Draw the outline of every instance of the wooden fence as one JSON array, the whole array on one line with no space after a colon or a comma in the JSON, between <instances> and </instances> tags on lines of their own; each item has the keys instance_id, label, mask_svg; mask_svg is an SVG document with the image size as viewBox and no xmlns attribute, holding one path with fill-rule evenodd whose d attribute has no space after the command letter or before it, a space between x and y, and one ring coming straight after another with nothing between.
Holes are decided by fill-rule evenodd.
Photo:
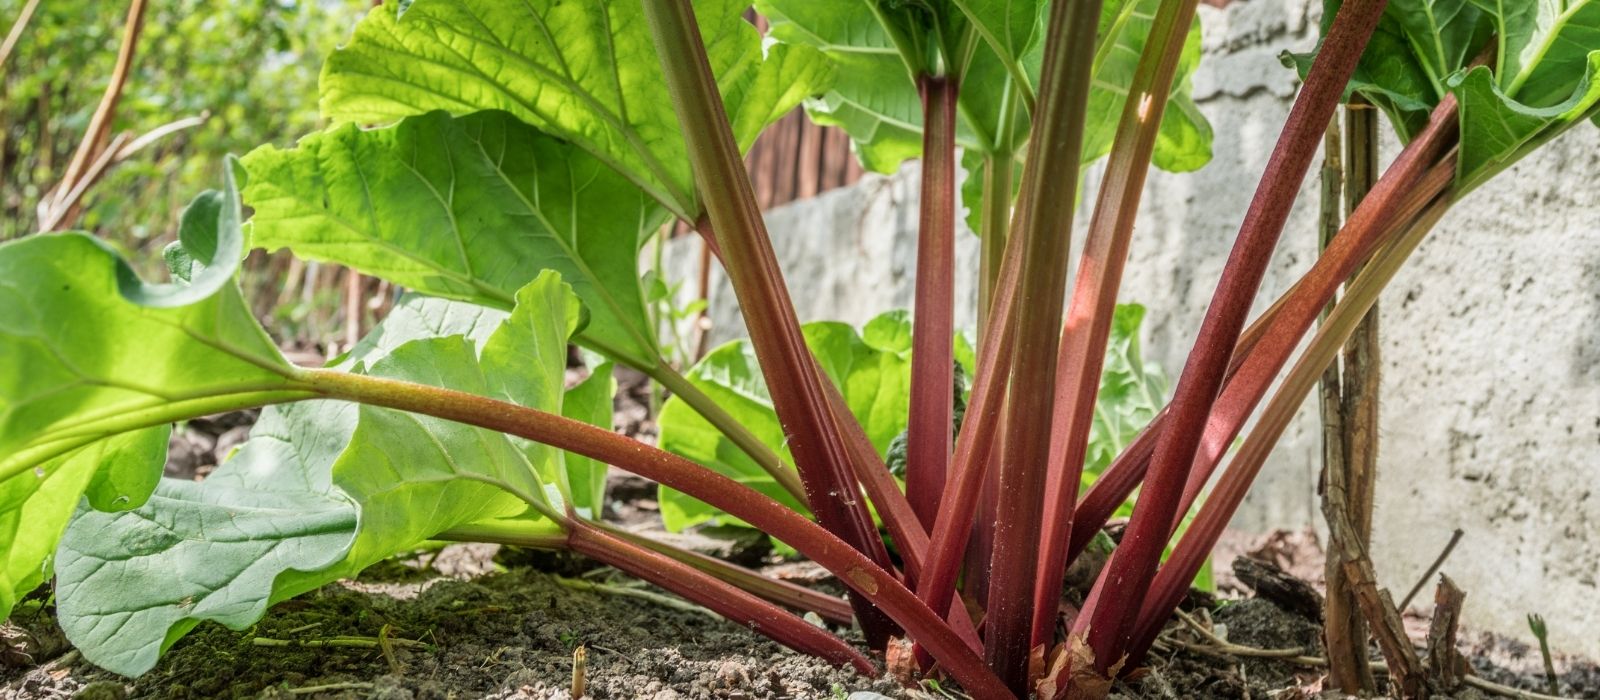
<instances>
[{"instance_id":1,"label":"wooden fence","mask_svg":"<svg viewBox=\"0 0 1600 700\"><path fill-rule=\"evenodd\" d=\"M813 196L858 181L863 171L851 148L848 136L839 128L819 126L810 122L801 109L797 109L766 130L752 147L746 158L759 205L764 209Z\"/></svg>"}]
</instances>

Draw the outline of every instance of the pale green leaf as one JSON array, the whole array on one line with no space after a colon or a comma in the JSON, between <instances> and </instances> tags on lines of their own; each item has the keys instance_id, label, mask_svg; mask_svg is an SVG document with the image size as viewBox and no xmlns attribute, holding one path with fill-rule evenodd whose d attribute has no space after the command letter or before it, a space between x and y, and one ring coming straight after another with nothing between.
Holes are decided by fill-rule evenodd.
<instances>
[{"instance_id":1,"label":"pale green leaf","mask_svg":"<svg viewBox=\"0 0 1600 700\"><path fill-rule=\"evenodd\" d=\"M592 368L591 375L567 391L562 407L562 416L611 430L614 414L613 401L617 388L610 362ZM563 455L566 481L569 491L568 498L582 516L598 520L604 511L606 480L608 467L605 463L567 451ZM546 483L553 480L547 474Z\"/></svg>"},{"instance_id":2,"label":"pale green leaf","mask_svg":"<svg viewBox=\"0 0 1600 700\"><path fill-rule=\"evenodd\" d=\"M1568 101L1576 84L1586 72L1588 53L1600 48L1600 0L1557 0L1536 2L1511 0L1476 0L1497 19L1499 45L1497 75L1504 92L1526 105L1534 107L1550 107Z\"/></svg>"},{"instance_id":3,"label":"pale green leaf","mask_svg":"<svg viewBox=\"0 0 1600 700\"><path fill-rule=\"evenodd\" d=\"M1411 50L1438 93L1435 98L1441 97L1444 80L1472 59L1474 53L1481 48L1490 30L1488 18L1471 0L1391 0L1385 10L1385 15L1397 23L1410 44Z\"/></svg>"},{"instance_id":4,"label":"pale green leaf","mask_svg":"<svg viewBox=\"0 0 1600 700\"><path fill-rule=\"evenodd\" d=\"M638 277L637 256L643 238L664 222L664 213L629 182L577 148L533 129L499 111L454 118L436 111L383 129L363 131L350 124L304 138L295 149L261 148L242 159L250 178L243 194L254 209L254 243L269 248L288 247L299 257L336 262L429 294L509 309L515 292L545 269L558 270L586 305L591 317L579 340L637 366L652 366L659 355Z\"/></svg>"},{"instance_id":5,"label":"pale green leaf","mask_svg":"<svg viewBox=\"0 0 1600 700\"><path fill-rule=\"evenodd\" d=\"M97 504L112 508L136 507L150 496L151 484L141 474L160 476L169 428L165 425L114 435L51 460L19 476L0 481L0 619L9 613L16 601L49 579L56 545L86 490L93 490ZM104 474L117 475L108 479Z\"/></svg>"},{"instance_id":6,"label":"pale green leaf","mask_svg":"<svg viewBox=\"0 0 1600 700\"><path fill-rule=\"evenodd\" d=\"M342 561L357 531L357 508L331 484L329 468L354 431L354 405L318 401L267 408L253 429L251 439L202 483L164 478L149 502L133 512L105 513L84 509L73 521L62 541L58 571L58 618L66 634L90 663L131 677L149 670L169 644L204 619L240 629L257 621L271 602L304 591L304 587L274 596L275 583L286 570L316 571Z\"/></svg>"},{"instance_id":7,"label":"pale green leaf","mask_svg":"<svg viewBox=\"0 0 1600 700\"><path fill-rule=\"evenodd\" d=\"M1167 381L1160 367L1145 362L1141 350L1140 331L1146 308L1137 304L1119 304L1116 308L1108 340L1083 473L1086 486L1091 483L1158 413L1166 404Z\"/></svg>"},{"instance_id":8,"label":"pale green leaf","mask_svg":"<svg viewBox=\"0 0 1600 700\"><path fill-rule=\"evenodd\" d=\"M1045 23L1040 19L1047 14L1049 3L1038 0L951 0L966 16L980 35L1013 75L1029 75L1029 71L1020 67L1026 63L1028 54L1039 52L1043 44ZM1033 66L1028 84L1030 91L1037 79L1037 66Z\"/></svg>"},{"instance_id":9,"label":"pale green leaf","mask_svg":"<svg viewBox=\"0 0 1600 700\"><path fill-rule=\"evenodd\" d=\"M1161 0L1111 0L1103 4L1093 68L1093 87L1090 91L1082 157L1085 163L1093 162L1110 152L1117 125L1127 100L1127 94L1146 46ZM1176 133L1187 133L1184 138L1159 138L1152 162L1159 167L1180 166L1182 171L1198 169L1211 159L1210 127L1189 98L1190 78L1200 63L1201 28L1197 17L1191 25L1178 63L1161 129L1163 137Z\"/></svg>"}]
</instances>

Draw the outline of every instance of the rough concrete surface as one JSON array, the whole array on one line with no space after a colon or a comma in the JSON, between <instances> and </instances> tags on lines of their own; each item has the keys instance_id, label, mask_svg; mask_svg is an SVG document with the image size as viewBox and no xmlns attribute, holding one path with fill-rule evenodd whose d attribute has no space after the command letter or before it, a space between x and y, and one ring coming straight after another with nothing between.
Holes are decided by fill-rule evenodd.
<instances>
[{"instance_id":1,"label":"rough concrete surface","mask_svg":"<svg viewBox=\"0 0 1600 700\"><path fill-rule=\"evenodd\" d=\"M1374 552L1383 582L1400 596L1420 576L1458 526L1467 534L1443 569L1467 591L1467 620L1473 624L1527 637L1524 613L1541 612L1550 622L1552 646L1571 653L1600 654L1600 499L1594 493L1600 470L1600 210L1595 183L1600 175L1600 131L1585 124L1474 194L1450 214L1418 251L1382 299L1383 368L1382 443ZM1206 55L1194 80L1196 98L1215 129L1215 159L1196 174L1151 173L1120 298L1148 305L1146 352L1176 377L1297 86L1295 75L1277 62L1279 52L1312 47L1320 4L1299 0L1237 0L1222 10L1201 6ZM768 213L768 225L802 320L835 319L860 323L887 309L910 307L915 261L918 168L911 162L895 177L879 177ZM1315 404L1308 403L1284 436L1234 524L1250 531L1317 523L1316 489L1320 440ZM1312 172L1278 248L1256 311L1287 289L1316 256L1316 182ZM958 324L973 327L978 239L965 233L959 242ZM744 333L730 289L719 273L712 279L713 341L728 340ZM698 241L681 239L669 249L670 269L695 270ZM1387 158L1399 149L1392 140L1383 147ZM1099 185L1095 169L1085 187Z\"/></svg>"}]
</instances>

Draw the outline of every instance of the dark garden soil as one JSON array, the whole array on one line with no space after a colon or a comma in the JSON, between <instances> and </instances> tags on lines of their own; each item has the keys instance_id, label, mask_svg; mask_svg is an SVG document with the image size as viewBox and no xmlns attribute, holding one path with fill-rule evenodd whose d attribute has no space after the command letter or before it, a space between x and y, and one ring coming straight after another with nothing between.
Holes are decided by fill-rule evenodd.
<instances>
[{"instance_id":1,"label":"dark garden soil","mask_svg":"<svg viewBox=\"0 0 1600 700\"><path fill-rule=\"evenodd\" d=\"M589 698L852 698L933 698L966 696L932 687L905 690L886 678L867 678L796 653L685 603L577 558L484 545L457 545L377 564L355 581L343 581L275 606L257 626L239 632L206 622L176 644L152 672L133 680L98 670L69 647L54 622L47 588L22 603L0 631L0 698L356 698L379 700L499 698L569 698L575 648L586 648ZM1341 697L1323 688L1323 671L1300 662L1216 653L1216 641L1193 628L1199 626L1232 645L1320 655L1319 624L1305 594L1316 589L1321 556L1312 537L1282 534L1233 548L1287 579L1313 579L1308 585L1253 592L1249 571L1241 579L1219 565L1220 600L1197 595L1190 622L1173 622L1145 669L1113 689L1114 699L1285 699ZM1546 688L1538 649L1518 641L1463 631L1460 646L1478 677L1516 688L1541 691ZM173 440L168 476L200 479L246 435L252 413L190 422ZM812 564L777 561L763 542L712 532L678 536L680 544L836 591L836 584ZM611 518L635 530L657 523L653 484L632 477L613 479ZM1557 657L1562 697L1600 699L1600 665ZM623 391L617 417L648 438L655 427L641 420L642 393ZM1466 687L1438 697L1464 699L1494 697ZM356 646L328 646L337 636ZM1419 640L1426 620L1410 626Z\"/></svg>"}]
</instances>

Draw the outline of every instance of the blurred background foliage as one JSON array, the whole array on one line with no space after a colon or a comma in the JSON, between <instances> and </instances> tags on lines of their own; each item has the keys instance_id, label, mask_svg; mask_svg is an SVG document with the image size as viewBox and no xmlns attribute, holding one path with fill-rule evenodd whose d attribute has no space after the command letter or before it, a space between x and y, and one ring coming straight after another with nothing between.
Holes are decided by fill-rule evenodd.
<instances>
[{"instance_id":1,"label":"blurred background foliage","mask_svg":"<svg viewBox=\"0 0 1600 700\"><path fill-rule=\"evenodd\" d=\"M322 58L344 39L370 0L150 0L133 68L111 130L139 134L182 118L209 114L203 125L177 132L121 164L87 193L83 214L76 226L136 252L135 260L152 260L176 226L177 213L196 193L219 183L224 154L241 154L262 143L286 144L318 127L316 80ZM0 242L34 232L38 227L36 208L41 196L60 180L110 79L129 3L98 0L45 0L39 4L0 74ZM27 4L25 0L0 0L0 26L9 31Z\"/></svg>"},{"instance_id":2,"label":"blurred background foliage","mask_svg":"<svg viewBox=\"0 0 1600 700\"><path fill-rule=\"evenodd\" d=\"M132 69L110 131L137 136L177 120L206 115L203 124L171 133L117 165L84 196L82 213L71 228L89 231L124 250L148 279L165 278L160 249L175 237L179 213L196 194L219 184L225 155L241 155L265 142L284 146L319 128L317 80L323 58L344 40L372 0L148 0ZM61 180L111 78L129 9L129 1L41 0L0 69L0 242L33 233L40 227L36 209L42 197ZM373 316L377 310L341 305L346 285L376 284L330 266L306 265L284 253L269 256L257 250L245 264L242 283L260 318L286 348L333 349L337 337L359 331L361 325L344 323L346 316ZM0 35L9 34L29 0L0 0Z\"/></svg>"}]
</instances>

